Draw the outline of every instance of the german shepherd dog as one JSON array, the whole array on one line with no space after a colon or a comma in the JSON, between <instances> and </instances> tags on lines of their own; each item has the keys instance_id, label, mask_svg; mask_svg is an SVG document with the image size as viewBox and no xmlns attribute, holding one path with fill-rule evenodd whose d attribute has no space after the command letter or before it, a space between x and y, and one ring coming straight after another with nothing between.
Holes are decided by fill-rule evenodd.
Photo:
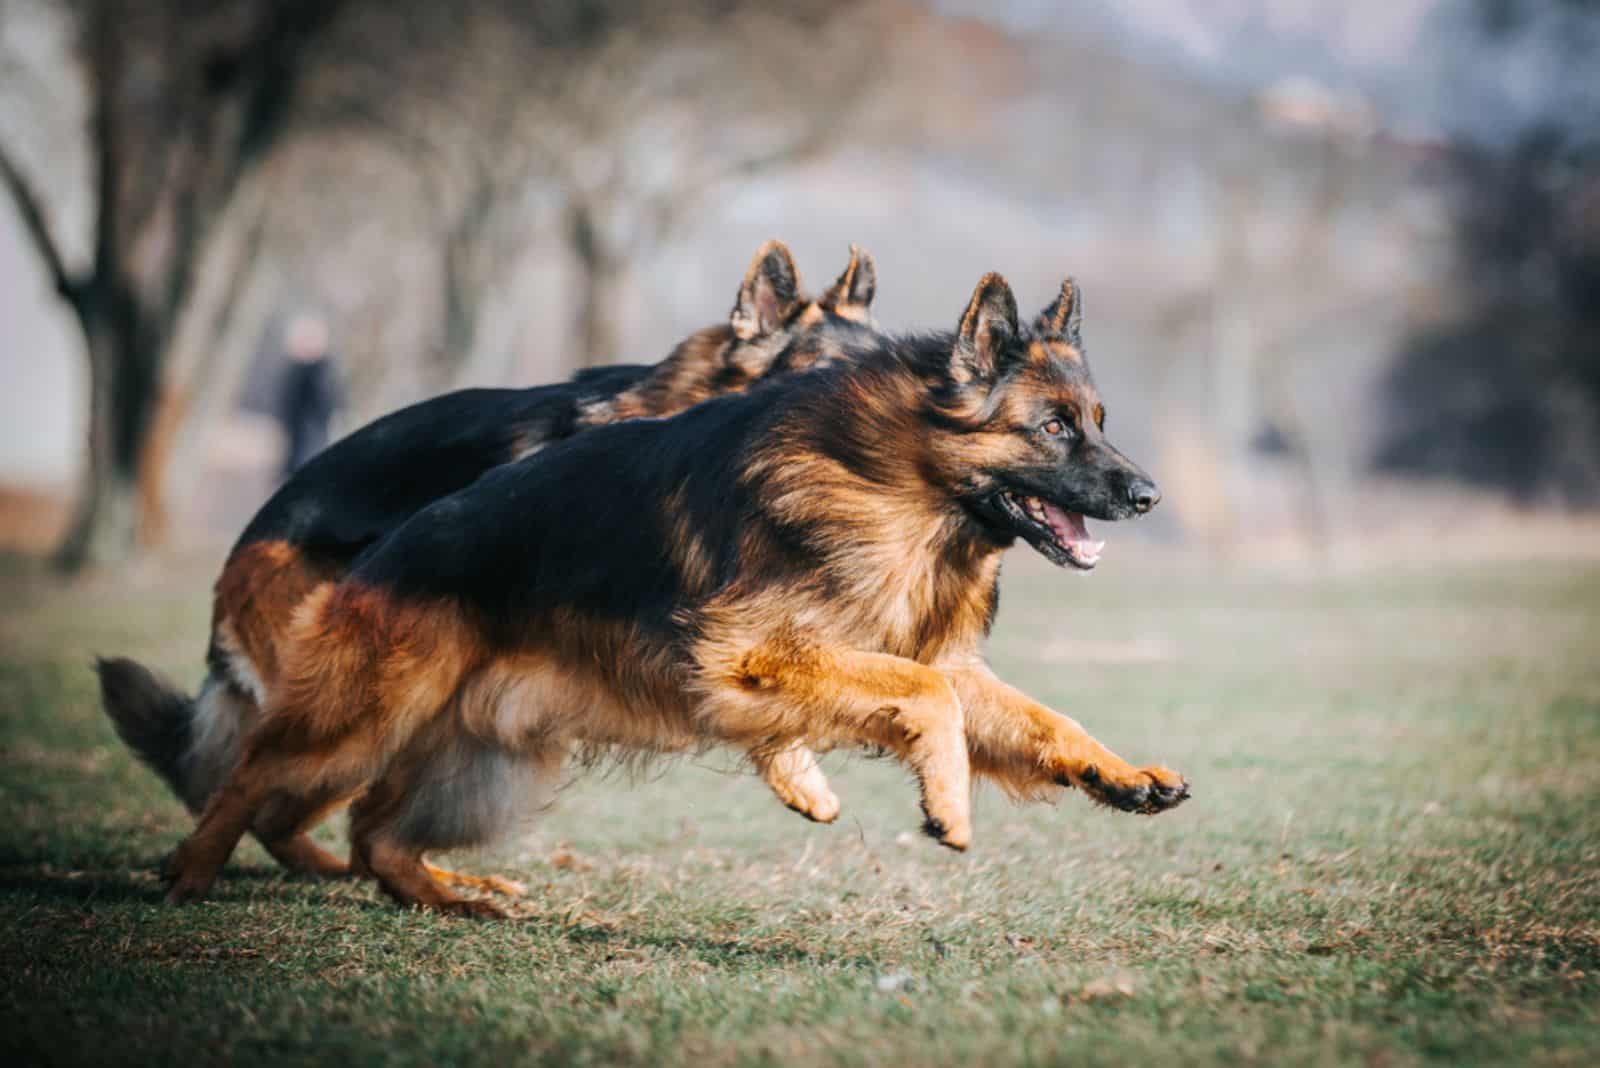
<instances>
[{"instance_id":1,"label":"german shepherd dog","mask_svg":"<svg viewBox=\"0 0 1600 1068\"><path fill-rule=\"evenodd\" d=\"M499 915L494 904L458 896L429 874L425 852L485 842L523 809L526 794L576 752L681 750L721 743L757 755L794 745L879 747L905 762L919 782L927 832L952 849L969 845L971 771L1025 798L1070 785L1119 810L1154 813L1184 801L1188 783L1167 768L1130 766L1071 721L999 681L978 650L993 617L1001 555L1019 536L1055 564L1088 570L1102 553L1083 517L1117 520L1147 511L1159 500L1154 482L1104 438L1104 412L1083 357L1077 289L1070 283L1030 328L1021 326L1008 284L992 273L981 281L955 333L878 340L835 365L699 405L672 419L618 423L552 446L426 508L363 557L339 582L320 585L297 612L275 687L235 769L163 869L171 903L202 897L247 829L271 844L291 839L330 804L352 795L352 860L400 903L475 915Z\"/></svg>"},{"instance_id":2,"label":"german shepherd dog","mask_svg":"<svg viewBox=\"0 0 1600 1068\"><path fill-rule=\"evenodd\" d=\"M877 335L869 309L876 287L875 265L867 252L852 246L849 264L836 283L815 300L804 296L790 252L775 240L760 248L739 289L729 322L692 334L656 367L618 366L582 372L571 382L519 390L474 389L448 394L387 415L326 449L287 481L258 512L235 545L216 584L207 680L193 700L129 659L106 660L99 665L104 705L118 732L197 815L238 757L241 742L259 718L259 705L278 680L285 638L295 608L316 585L344 577L359 554L429 505L471 484L486 472L589 428L625 419L669 415L713 396L742 390L765 376L792 372L832 358L849 341ZM768 759L762 769L783 802L814 819L831 821L839 807L811 753L796 748ZM267 839L271 853L289 869L336 876L348 868L303 835ZM461 877L463 884L507 890L509 883ZM564 514L568 502L551 497L549 507Z\"/></svg>"}]
</instances>

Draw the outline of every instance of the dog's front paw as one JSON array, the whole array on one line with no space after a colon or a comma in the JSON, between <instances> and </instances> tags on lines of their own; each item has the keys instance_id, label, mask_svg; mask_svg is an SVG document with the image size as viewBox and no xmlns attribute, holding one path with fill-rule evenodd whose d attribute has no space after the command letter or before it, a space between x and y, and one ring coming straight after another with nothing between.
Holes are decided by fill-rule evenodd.
<instances>
[{"instance_id":1,"label":"dog's front paw","mask_svg":"<svg viewBox=\"0 0 1600 1068\"><path fill-rule=\"evenodd\" d=\"M958 852L965 852L970 846L972 833L969 819L963 814L957 817L949 818L949 822L934 815L924 806L925 819L923 826L924 833L946 847Z\"/></svg>"},{"instance_id":2,"label":"dog's front paw","mask_svg":"<svg viewBox=\"0 0 1600 1068\"><path fill-rule=\"evenodd\" d=\"M1191 795L1189 785L1181 775L1160 766L1140 769L1129 768L1117 773L1105 772L1092 764L1069 776L1070 784L1081 789L1095 801L1123 811L1145 814L1154 814L1178 806Z\"/></svg>"},{"instance_id":3,"label":"dog's front paw","mask_svg":"<svg viewBox=\"0 0 1600 1068\"><path fill-rule=\"evenodd\" d=\"M1154 766L1140 769L1141 773L1150 779L1150 794L1145 807L1137 810L1146 814L1153 814L1173 808L1187 800L1191 795L1190 785L1182 775L1164 767Z\"/></svg>"}]
</instances>

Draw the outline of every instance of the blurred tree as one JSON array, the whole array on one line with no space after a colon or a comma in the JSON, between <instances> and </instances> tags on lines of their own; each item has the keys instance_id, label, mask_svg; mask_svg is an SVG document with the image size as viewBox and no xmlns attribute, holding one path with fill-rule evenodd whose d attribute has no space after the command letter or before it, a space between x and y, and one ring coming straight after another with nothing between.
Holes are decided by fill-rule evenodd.
<instances>
[{"instance_id":1,"label":"blurred tree","mask_svg":"<svg viewBox=\"0 0 1600 1068\"><path fill-rule=\"evenodd\" d=\"M52 230L37 182L0 146L0 177L16 204L23 226L83 333L91 373L88 465L76 515L57 557L66 568L124 558L135 546L140 523L139 480L159 396L162 364L194 280L203 243L241 181L282 132L310 43L339 8L337 0L221 0L207 5L175 0L82 0L78 7L81 58L90 96L89 136L94 158L94 235L91 262L80 268L68 262Z\"/></svg>"},{"instance_id":2,"label":"blurred tree","mask_svg":"<svg viewBox=\"0 0 1600 1068\"><path fill-rule=\"evenodd\" d=\"M495 319L517 312L496 302L538 230L553 231L570 254L578 276L573 321L578 366L604 362L618 355L614 325L631 264L667 239L731 182L796 163L841 141L879 71L874 58L887 32L877 6L813 0L785 3L700 0L664 5L638 0L577 0L531 5L504 0L482 0L466 7L397 7L348 24L315 109L321 123L376 137L422 175L428 210L436 225L442 312L441 353L448 382L494 380L503 367L508 329Z\"/></svg>"},{"instance_id":3,"label":"blurred tree","mask_svg":"<svg viewBox=\"0 0 1600 1068\"><path fill-rule=\"evenodd\" d=\"M1511 148L1462 150L1449 163L1456 182L1459 250L1454 315L1415 333L1402 349L1387 380L1391 424L1376 457L1379 468L1458 479L1507 491L1520 501L1600 505L1600 151L1565 132L1546 128L1529 132Z\"/></svg>"},{"instance_id":4,"label":"blurred tree","mask_svg":"<svg viewBox=\"0 0 1600 1068\"><path fill-rule=\"evenodd\" d=\"M1469 141L1445 159L1446 180L1454 195L1457 255L1449 314L1419 327L1402 347L1387 380L1389 428L1375 458L1379 468L1454 478L1507 491L1520 501L1600 505L1600 109L1600 87L1592 73L1600 40L1600 5L1587 0L1481 0L1450 13L1466 45L1456 58L1454 76L1484 97L1467 119ZM1520 73L1515 89L1492 75L1508 66Z\"/></svg>"},{"instance_id":5,"label":"blurred tree","mask_svg":"<svg viewBox=\"0 0 1600 1068\"><path fill-rule=\"evenodd\" d=\"M872 79L876 21L869 8L827 0L769 3L698 0L664 6L640 0L479 0L463 5L371 0L78 0L73 6L90 106L88 136L94 161L94 251L87 266L73 265L48 220L51 191L10 146L0 144L0 176L40 257L83 333L91 373L88 465L75 519L58 555L65 567L121 559L158 528L165 457L195 436L183 429L188 405L161 405L162 393L187 395L212 417L239 374L247 347L219 343L230 321L259 321L274 287L250 281L269 229L306 235L296 218L322 215L307 204L287 206L268 227L262 165L293 134L347 170L359 154L340 133L383 144L416 176L440 268L440 386L502 378L518 311L510 281L542 222L557 233L578 267L575 365L615 357L614 324L629 267L732 181L799 160L831 143L847 127L852 105Z\"/></svg>"}]
</instances>

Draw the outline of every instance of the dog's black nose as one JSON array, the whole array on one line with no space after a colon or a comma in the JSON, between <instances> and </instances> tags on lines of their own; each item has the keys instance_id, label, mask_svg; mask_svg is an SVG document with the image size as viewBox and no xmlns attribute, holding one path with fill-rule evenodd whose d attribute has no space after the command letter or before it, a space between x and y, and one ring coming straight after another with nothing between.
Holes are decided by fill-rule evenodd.
<instances>
[{"instance_id":1,"label":"dog's black nose","mask_svg":"<svg viewBox=\"0 0 1600 1068\"><path fill-rule=\"evenodd\" d=\"M1160 493L1158 488L1153 482L1146 479L1136 479L1129 487L1129 500L1135 510L1140 514L1149 512L1160 500Z\"/></svg>"}]
</instances>

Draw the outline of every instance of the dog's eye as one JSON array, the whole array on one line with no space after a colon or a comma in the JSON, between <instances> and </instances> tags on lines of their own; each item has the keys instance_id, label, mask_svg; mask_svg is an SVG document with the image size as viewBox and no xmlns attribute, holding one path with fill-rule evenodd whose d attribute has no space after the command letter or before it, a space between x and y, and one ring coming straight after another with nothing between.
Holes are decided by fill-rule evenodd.
<instances>
[{"instance_id":1,"label":"dog's eye","mask_svg":"<svg viewBox=\"0 0 1600 1068\"><path fill-rule=\"evenodd\" d=\"M1058 418L1047 421L1042 428L1046 434L1053 436L1058 436L1064 433L1066 429L1064 421Z\"/></svg>"}]
</instances>

